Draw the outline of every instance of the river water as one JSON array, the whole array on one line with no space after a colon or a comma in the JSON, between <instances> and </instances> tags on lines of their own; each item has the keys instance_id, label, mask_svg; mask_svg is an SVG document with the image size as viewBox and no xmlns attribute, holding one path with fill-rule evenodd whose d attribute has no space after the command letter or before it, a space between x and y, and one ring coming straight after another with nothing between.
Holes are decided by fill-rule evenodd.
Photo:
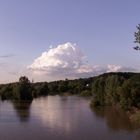
<instances>
[{"instance_id":1,"label":"river water","mask_svg":"<svg viewBox=\"0 0 140 140\"><path fill-rule=\"evenodd\" d=\"M31 102L4 101L4 102L0 101L0 140L140 140L140 129L130 122L125 113L112 107L103 107L92 109L89 107L90 99L81 97L71 96L50 96L46 97L35 99Z\"/></svg>"}]
</instances>

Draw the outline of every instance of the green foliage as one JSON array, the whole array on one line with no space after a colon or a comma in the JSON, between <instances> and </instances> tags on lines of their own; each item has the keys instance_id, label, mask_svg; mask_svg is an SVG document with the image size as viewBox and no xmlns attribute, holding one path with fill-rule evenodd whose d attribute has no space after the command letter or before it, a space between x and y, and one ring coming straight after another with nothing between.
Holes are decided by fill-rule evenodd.
<instances>
[{"instance_id":1,"label":"green foliage","mask_svg":"<svg viewBox=\"0 0 140 140\"><path fill-rule=\"evenodd\" d=\"M39 83L32 85L32 89L33 87L32 91L33 97L36 97L40 96L44 95L42 96L48 95L49 90L48 85L48 83L46 82L42 82L44 83Z\"/></svg>"},{"instance_id":2,"label":"green foliage","mask_svg":"<svg viewBox=\"0 0 140 140\"><path fill-rule=\"evenodd\" d=\"M134 106L140 108L140 74L128 73L107 73L109 74L104 74L100 76L96 77L92 84L92 91L94 99L92 102L92 103L96 105L96 104L105 105L120 104L120 105L123 109L127 110Z\"/></svg>"},{"instance_id":3,"label":"green foliage","mask_svg":"<svg viewBox=\"0 0 140 140\"><path fill-rule=\"evenodd\" d=\"M110 104L117 103L119 99L118 100L119 96L117 92L117 89L121 86L123 79L120 79L122 78L116 75L110 75L112 76L108 76L105 83L105 87L106 101L105 100L106 104Z\"/></svg>"},{"instance_id":4,"label":"green foliage","mask_svg":"<svg viewBox=\"0 0 140 140\"><path fill-rule=\"evenodd\" d=\"M137 32L134 33L135 39L135 41L134 42L138 44L137 46L133 47L135 50L140 50L140 45L139 47L140 41L140 24L138 24L137 28Z\"/></svg>"},{"instance_id":5,"label":"green foliage","mask_svg":"<svg viewBox=\"0 0 140 140\"><path fill-rule=\"evenodd\" d=\"M12 84L8 84L6 85L1 87L0 90L1 99L4 100L11 98L12 98Z\"/></svg>"},{"instance_id":6,"label":"green foliage","mask_svg":"<svg viewBox=\"0 0 140 140\"><path fill-rule=\"evenodd\" d=\"M104 91L105 87L105 79L103 77L100 77L96 78L92 85L92 90L94 98L94 100L96 100L100 102L101 105L104 105L105 101L105 89ZM93 101L95 102L97 101Z\"/></svg>"},{"instance_id":7,"label":"green foliage","mask_svg":"<svg viewBox=\"0 0 140 140\"><path fill-rule=\"evenodd\" d=\"M20 97L19 91L20 93L19 88L19 83L17 83L13 85L13 88L12 92L13 98L17 100L21 98Z\"/></svg>"},{"instance_id":8,"label":"green foliage","mask_svg":"<svg viewBox=\"0 0 140 140\"><path fill-rule=\"evenodd\" d=\"M30 83L30 82L27 77L23 76L24 77L20 77L19 82L10 84L0 85L0 96L2 100L10 99L25 100L31 100L34 98L41 96L51 95L55 95L57 94L62 95L66 93L69 94L85 96L91 96L92 94L93 99L91 103L92 106L106 105L110 105L119 104L123 109L127 110L132 108L133 107L140 108L140 74L138 73L107 73L96 77L90 78L81 79L69 80L68 79L64 80L56 81L48 83L46 82L34 83Z\"/></svg>"},{"instance_id":9,"label":"green foliage","mask_svg":"<svg viewBox=\"0 0 140 140\"><path fill-rule=\"evenodd\" d=\"M17 90L19 90L17 92L19 101L20 100L32 100L32 97L31 86L30 82L26 76L22 76L24 77L20 77L19 82L17 86Z\"/></svg>"},{"instance_id":10,"label":"green foliage","mask_svg":"<svg viewBox=\"0 0 140 140\"><path fill-rule=\"evenodd\" d=\"M134 33L135 39L135 43L139 43L140 45L140 24L138 24L137 28L137 32Z\"/></svg>"},{"instance_id":11,"label":"green foliage","mask_svg":"<svg viewBox=\"0 0 140 140\"><path fill-rule=\"evenodd\" d=\"M92 99L90 103L90 107L96 107L101 106L101 104L99 100L94 98L95 99Z\"/></svg>"},{"instance_id":12,"label":"green foliage","mask_svg":"<svg viewBox=\"0 0 140 140\"><path fill-rule=\"evenodd\" d=\"M140 111L136 111L136 113L134 113L131 117L131 121L132 121L137 124L140 125Z\"/></svg>"},{"instance_id":13,"label":"green foliage","mask_svg":"<svg viewBox=\"0 0 140 140\"><path fill-rule=\"evenodd\" d=\"M61 93L69 91L68 90L68 80L64 81L60 81L58 85L58 92Z\"/></svg>"},{"instance_id":14,"label":"green foliage","mask_svg":"<svg viewBox=\"0 0 140 140\"><path fill-rule=\"evenodd\" d=\"M120 94L121 92L120 97L120 101L122 106L125 106L126 109L128 109L132 107L132 106L137 107L139 108L140 106L140 75L136 75L138 76L133 76L133 77L127 80L125 80L120 91L121 91ZM125 100L125 104L124 102Z\"/></svg>"},{"instance_id":15,"label":"green foliage","mask_svg":"<svg viewBox=\"0 0 140 140\"><path fill-rule=\"evenodd\" d=\"M56 80L55 82L51 82L48 84L49 92L50 95L54 95L58 94L58 82Z\"/></svg>"},{"instance_id":16,"label":"green foliage","mask_svg":"<svg viewBox=\"0 0 140 140\"><path fill-rule=\"evenodd\" d=\"M87 90L83 90L80 94L80 96L85 96L83 97L91 96L92 96L92 95L91 91Z\"/></svg>"}]
</instances>

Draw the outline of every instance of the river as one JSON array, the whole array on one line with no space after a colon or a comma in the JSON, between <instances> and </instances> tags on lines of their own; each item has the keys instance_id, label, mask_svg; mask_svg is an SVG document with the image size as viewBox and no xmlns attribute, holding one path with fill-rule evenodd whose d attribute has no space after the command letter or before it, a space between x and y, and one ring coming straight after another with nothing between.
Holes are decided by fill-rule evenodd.
<instances>
[{"instance_id":1,"label":"river","mask_svg":"<svg viewBox=\"0 0 140 140\"><path fill-rule=\"evenodd\" d=\"M140 129L130 122L125 113L112 107L101 107L94 109L89 108L90 99L88 98L72 96L46 96L48 97L43 97L35 99L31 102L4 101L4 102L0 101L0 140L140 140Z\"/></svg>"}]
</instances>

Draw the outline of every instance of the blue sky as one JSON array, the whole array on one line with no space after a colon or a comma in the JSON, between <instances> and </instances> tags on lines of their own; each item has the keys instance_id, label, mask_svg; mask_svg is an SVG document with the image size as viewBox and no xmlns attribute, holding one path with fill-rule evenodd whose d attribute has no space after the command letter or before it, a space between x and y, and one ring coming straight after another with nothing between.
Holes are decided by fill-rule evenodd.
<instances>
[{"instance_id":1,"label":"blue sky","mask_svg":"<svg viewBox=\"0 0 140 140\"><path fill-rule=\"evenodd\" d=\"M134 41L134 31L136 31L136 26L140 21L140 15L139 17L140 10L139 6L140 2L139 0L80 0L0 0L0 75L1 77L0 82L6 82L17 81L20 75L26 75L36 80L53 80L66 77L62 75L59 77L53 77L48 74L44 74L45 79L38 78L34 73L35 69L31 72L27 67L33 64L36 59L41 56L42 52L48 51L50 45L57 47L58 45L63 44L69 42L72 44L76 43L78 47L84 54L87 58L88 65L93 66L98 65L104 69L108 65L115 65L123 67L130 69L137 69L139 72L140 66L139 60L140 56L139 52L132 49L133 46L135 46Z\"/></svg>"}]
</instances>

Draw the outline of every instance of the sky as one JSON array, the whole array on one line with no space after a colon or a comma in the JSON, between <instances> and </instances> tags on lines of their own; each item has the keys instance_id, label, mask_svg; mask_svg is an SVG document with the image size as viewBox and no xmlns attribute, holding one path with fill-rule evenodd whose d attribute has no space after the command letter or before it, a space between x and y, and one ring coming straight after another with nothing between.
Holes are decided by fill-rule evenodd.
<instances>
[{"instance_id":1,"label":"sky","mask_svg":"<svg viewBox=\"0 0 140 140\"><path fill-rule=\"evenodd\" d=\"M0 83L6 83L18 81L19 77L24 75L28 76L31 81L32 78L35 82L40 81L50 81L68 78L70 79L75 78L89 77L106 72L129 71L140 72L140 52L134 50L133 48L136 44L134 42L134 32L136 31L136 27L140 22L140 7L139 9L140 1L138 0L66 0L0 0Z\"/></svg>"}]
</instances>

